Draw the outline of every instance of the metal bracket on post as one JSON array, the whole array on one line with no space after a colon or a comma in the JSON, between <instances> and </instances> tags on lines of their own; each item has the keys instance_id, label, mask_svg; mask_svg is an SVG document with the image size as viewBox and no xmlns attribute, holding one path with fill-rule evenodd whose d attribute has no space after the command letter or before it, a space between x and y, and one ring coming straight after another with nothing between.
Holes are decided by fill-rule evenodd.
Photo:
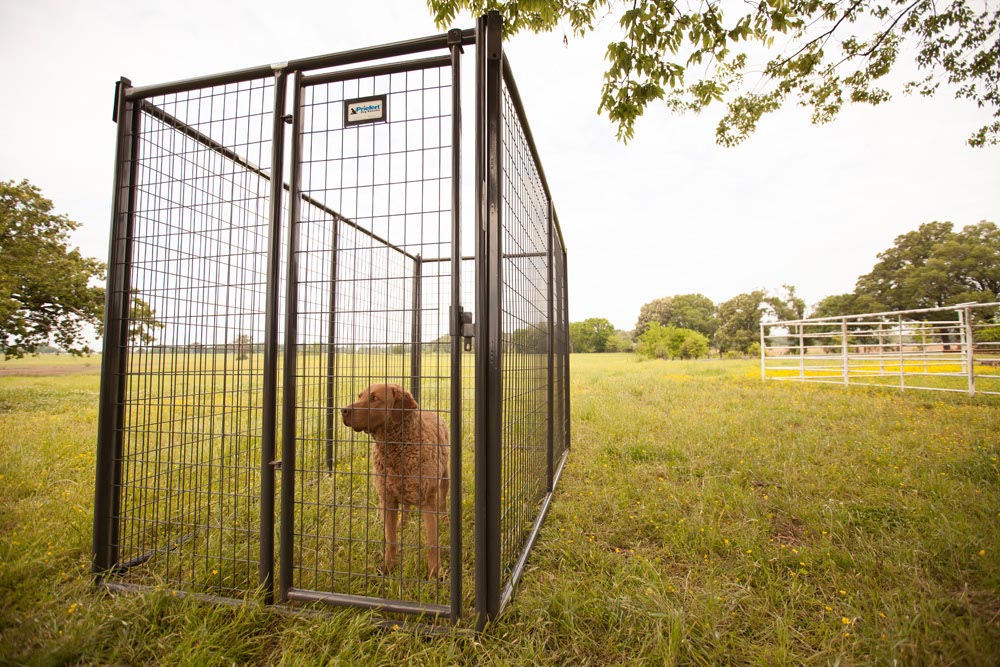
<instances>
[{"instance_id":1,"label":"metal bracket on post","mask_svg":"<svg viewBox=\"0 0 1000 667\"><path fill-rule=\"evenodd\" d=\"M447 43L449 48L457 46L460 53L464 53L464 49L462 47L462 42L463 40L462 35L463 31L460 29L450 29L447 34Z\"/></svg>"},{"instance_id":2,"label":"metal bracket on post","mask_svg":"<svg viewBox=\"0 0 1000 667\"><path fill-rule=\"evenodd\" d=\"M461 335L464 339L464 343L463 347L464 351L469 352L473 351L473 339L476 334L476 329L472 317L472 313L463 310L460 314L461 318Z\"/></svg>"},{"instance_id":3,"label":"metal bracket on post","mask_svg":"<svg viewBox=\"0 0 1000 667\"><path fill-rule=\"evenodd\" d=\"M121 77L118 81L115 82L114 104L112 116L112 121L116 123L118 122L118 116L121 97L124 93L124 89L131 88L131 80L125 77Z\"/></svg>"},{"instance_id":4,"label":"metal bracket on post","mask_svg":"<svg viewBox=\"0 0 1000 667\"><path fill-rule=\"evenodd\" d=\"M463 338L463 350L470 353L473 349L473 340L476 335L476 327L473 321L473 313L464 309L459 306L457 318L452 315L453 329L450 335Z\"/></svg>"}]
</instances>

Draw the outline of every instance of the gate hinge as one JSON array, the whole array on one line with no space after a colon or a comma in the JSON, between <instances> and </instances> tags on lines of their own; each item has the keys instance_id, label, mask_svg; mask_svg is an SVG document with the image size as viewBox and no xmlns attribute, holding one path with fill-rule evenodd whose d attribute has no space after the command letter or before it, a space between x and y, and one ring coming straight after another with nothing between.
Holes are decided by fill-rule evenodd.
<instances>
[{"instance_id":1,"label":"gate hinge","mask_svg":"<svg viewBox=\"0 0 1000 667\"><path fill-rule=\"evenodd\" d=\"M450 46L459 45L459 53L464 53L462 46L462 30L457 28L448 31L447 36L447 43L450 48Z\"/></svg>"},{"instance_id":2,"label":"gate hinge","mask_svg":"<svg viewBox=\"0 0 1000 667\"><path fill-rule=\"evenodd\" d=\"M281 470L282 462L281 460L275 460L270 462L270 466L275 470Z\"/></svg>"},{"instance_id":3,"label":"gate hinge","mask_svg":"<svg viewBox=\"0 0 1000 667\"><path fill-rule=\"evenodd\" d=\"M290 124L293 122L293 118L292 114L286 114L281 117L282 121L286 123L286 124Z\"/></svg>"}]
</instances>

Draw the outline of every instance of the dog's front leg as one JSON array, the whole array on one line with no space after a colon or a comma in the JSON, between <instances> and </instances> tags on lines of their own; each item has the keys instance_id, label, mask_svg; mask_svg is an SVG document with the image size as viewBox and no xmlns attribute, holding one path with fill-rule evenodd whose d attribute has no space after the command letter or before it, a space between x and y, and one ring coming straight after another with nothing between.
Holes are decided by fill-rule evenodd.
<instances>
[{"instance_id":1,"label":"dog's front leg","mask_svg":"<svg viewBox=\"0 0 1000 667\"><path fill-rule=\"evenodd\" d=\"M439 571L439 553L438 522L437 501L421 506L427 537L427 548L428 576L433 579L437 578Z\"/></svg>"},{"instance_id":2,"label":"dog's front leg","mask_svg":"<svg viewBox=\"0 0 1000 667\"><path fill-rule=\"evenodd\" d=\"M383 568L385 572L389 572L393 570L396 564L398 544L398 538L397 534L399 507L398 500L387 498L383 502L383 512L385 543Z\"/></svg>"}]
</instances>

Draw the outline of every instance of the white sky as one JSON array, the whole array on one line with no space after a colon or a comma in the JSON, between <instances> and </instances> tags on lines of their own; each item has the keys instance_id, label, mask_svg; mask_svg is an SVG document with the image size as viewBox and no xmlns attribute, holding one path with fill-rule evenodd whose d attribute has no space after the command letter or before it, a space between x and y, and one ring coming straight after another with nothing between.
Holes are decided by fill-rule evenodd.
<instances>
[{"instance_id":1,"label":"white sky","mask_svg":"<svg viewBox=\"0 0 1000 667\"><path fill-rule=\"evenodd\" d=\"M675 116L655 105L638 124L635 140L626 147L616 142L614 126L596 114L611 19L598 34L563 45L562 33L520 36L506 47L533 129L569 249L571 320L605 316L620 328L631 329L642 304L661 296L700 291L717 303L747 290L793 284L810 305L830 294L847 292L896 236L930 220L950 220L958 227L985 219L1000 222L1000 149L968 149L964 141L989 115L943 95L931 100L901 96L879 107L847 107L832 125L812 126L805 111L791 107L763 120L755 136L737 149L715 146L714 132L722 107L697 116ZM0 107L0 180L29 178L65 213L83 225L73 239L87 255L106 259L115 127L111 120L114 82L122 75L144 85L438 33L423 0L238 2L233 1L7 0L0 2L0 60L6 64ZM471 164L473 145L464 148L465 160ZM468 15L456 27L473 27Z\"/></svg>"}]
</instances>

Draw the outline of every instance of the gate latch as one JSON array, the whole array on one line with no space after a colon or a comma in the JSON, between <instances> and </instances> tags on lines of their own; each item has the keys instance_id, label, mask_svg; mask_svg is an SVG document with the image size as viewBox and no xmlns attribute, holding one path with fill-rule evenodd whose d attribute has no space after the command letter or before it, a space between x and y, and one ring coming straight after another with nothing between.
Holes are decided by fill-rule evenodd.
<instances>
[{"instance_id":1,"label":"gate latch","mask_svg":"<svg viewBox=\"0 0 1000 667\"><path fill-rule=\"evenodd\" d=\"M473 344L472 340L475 336L475 326L472 317L472 313L459 307L458 329L453 335L461 335L464 339L463 349L468 352L473 350Z\"/></svg>"}]
</instances>

